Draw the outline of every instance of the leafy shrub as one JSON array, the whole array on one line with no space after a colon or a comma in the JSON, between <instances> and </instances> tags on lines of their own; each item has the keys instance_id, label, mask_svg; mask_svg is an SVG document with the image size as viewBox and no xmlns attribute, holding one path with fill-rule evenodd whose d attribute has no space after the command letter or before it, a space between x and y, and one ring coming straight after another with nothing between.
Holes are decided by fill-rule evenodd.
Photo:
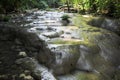
<instances>
[{"instance_id":1,"label":"leafy shrub","mask_svg":"<svg viewBox=\"0 0 120 80\"><path fill-rule=\"evenodd\" d=\"M62 18L62 20L69 20L70 16L68 15L64 15L60 18Z\"/></svg>"},{"instance_id":2,"label":"leafy shrub","mask_svg":"<svg viewBox=\"0 0 120 80\"><path fill-rule=\"evenodd\" d=\"M70 22L69 20L70 16L68 15L64 15L60 18L62 19L61 23L62 21L63 26L67 26Z\"/></svg>"}]
</instances>

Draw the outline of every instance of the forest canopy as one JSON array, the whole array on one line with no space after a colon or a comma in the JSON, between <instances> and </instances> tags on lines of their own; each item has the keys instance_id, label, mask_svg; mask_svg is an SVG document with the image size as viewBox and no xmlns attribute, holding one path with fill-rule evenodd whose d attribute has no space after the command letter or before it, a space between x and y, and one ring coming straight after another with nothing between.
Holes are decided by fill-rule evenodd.
<instances>
[{"instance_id":1,"label":"forest canopy","mask_svg":"<svg viewBox=\"0 0 120 80\"><path fill-rule=\"evenodd\" d=\"M36 8L40 9L55 8L60 6L67 5L68 10L68 12L71 6L76 9L77 9L78 12L81 13L79 12L85 13L89 13L102 14L112 17L116 18L120 18L120 0L0 0L0 12L2 13L6 13L14 11L18 11L28 9Z\"/></svg>"}]
</instances>

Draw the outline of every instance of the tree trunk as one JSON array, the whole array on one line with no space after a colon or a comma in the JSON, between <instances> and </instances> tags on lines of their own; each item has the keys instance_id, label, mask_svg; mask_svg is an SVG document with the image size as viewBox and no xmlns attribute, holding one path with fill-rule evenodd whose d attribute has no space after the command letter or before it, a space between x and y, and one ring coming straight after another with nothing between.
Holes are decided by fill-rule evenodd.
<instances>
[{"instance_id":1,"label":"tree trunk","mask_svg":"<svg viewBox=\"0 0 120 80\"><path fill-rule=\"evenodd\" d=\"M66 5L67 3L68 12L70 12L69 0L67 0L67 2Z\"/></svg>"}]
</instances>

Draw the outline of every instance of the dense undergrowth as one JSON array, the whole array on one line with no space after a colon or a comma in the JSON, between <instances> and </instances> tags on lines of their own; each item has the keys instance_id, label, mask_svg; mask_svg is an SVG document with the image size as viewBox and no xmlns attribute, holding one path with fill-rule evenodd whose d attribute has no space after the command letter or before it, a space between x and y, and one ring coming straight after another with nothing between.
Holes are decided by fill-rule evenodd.
<instances>
[{"instance_id":1,"label":"dense undergrowth","mask_svg":"<svg viewBox=\"0 0 120 80\"><path fill-rule=\"evenodd\" d=\"M62 8L65 9L67 8L68 9L68 13L71 9L71 8L77 10L77 12L85 14L88 13L86 14L90 13L94 14L103 15L115 18L120 18L120 1L118 0L0 0L0 13L4 13L2 14L13 12L20 12L25 10L28 9L36 8L41 9L56 8L60 7L61 5L65 7ZM67 6L64 6L65 5Z\"/></svg>"}]
</instances>

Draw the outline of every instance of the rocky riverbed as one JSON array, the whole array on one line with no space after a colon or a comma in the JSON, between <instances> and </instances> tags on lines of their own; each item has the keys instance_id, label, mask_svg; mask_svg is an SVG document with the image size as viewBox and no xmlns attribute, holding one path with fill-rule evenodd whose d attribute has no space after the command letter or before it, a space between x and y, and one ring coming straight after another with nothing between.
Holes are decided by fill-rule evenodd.
<instances>
[{"instance_id":1,"label":"rocky riverbed","mask_svg":"<svg viewBox=\"0 0 120 80\"><path fill-rule=\"evenodd\" d=\"M9 23L1 23L0 28L1 26L0 37L0 47L1 45L0 52L1 50L0 57L0 79L5 80L119 80L120 78L120 57L119 59L120 53L120 37L114 33L110 31L104 29L91 26L87 24L90 20L90 16L87 17L78 15L77 14L67 13L56 11L37 11L29 13L28 13L17 18L12 19ZM70 24L67 26L62 26L61 20L61 16L63 15L66 14L70 16Z\"/></svg>"}]
</instances>

